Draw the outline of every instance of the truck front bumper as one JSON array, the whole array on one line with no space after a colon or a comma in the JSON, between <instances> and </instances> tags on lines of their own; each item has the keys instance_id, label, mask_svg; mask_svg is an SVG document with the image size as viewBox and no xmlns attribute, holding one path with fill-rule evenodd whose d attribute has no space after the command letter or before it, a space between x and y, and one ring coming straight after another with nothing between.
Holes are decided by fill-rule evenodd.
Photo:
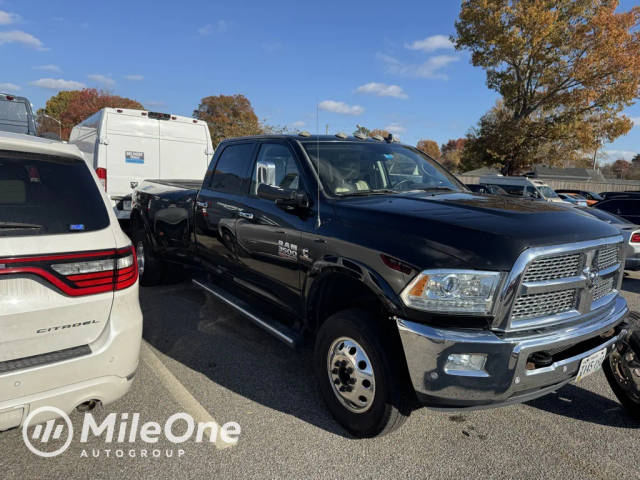
<instances>
[{"instance_id":1,"label":"truck front bumper","mask_svg":"<svg viewBox=\"0 0 640 480\"><path fill-rule=\"evenodd\" d=\"M531 400L556 390L575 378L583 359L606 348L608 355L615 348L615 344L626 334L625 318L628 313L626 301L619 295L611 304L588 315L578 324L552 331L524 336L498 335L490 331L457 330L436 328L402 319L396 318L412 383L420 402L429 406L443 408L491 407ZM483 370L461 371L447 368L448 359L451 354L478 354L487 356ZM534 353L543 355L552 362L541 366L534 361Z\"/></svg>"}]
</instances>

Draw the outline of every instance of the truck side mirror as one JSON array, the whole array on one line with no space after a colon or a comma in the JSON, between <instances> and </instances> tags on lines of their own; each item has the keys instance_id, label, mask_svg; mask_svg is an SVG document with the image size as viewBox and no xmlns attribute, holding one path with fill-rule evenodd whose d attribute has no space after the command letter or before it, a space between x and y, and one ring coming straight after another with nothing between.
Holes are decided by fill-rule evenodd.
<instances>
[{"instance_id":1,"label":"truck side mirror","mask_svg":"<svg viewBox=\"0 0 640 480\"><path fill-rule=\"evenodd\" d=\"M273 201L278 205L289 207L302 208L309 208L309 200L306 193L290 189L285 189L263 183L258 185L257 193L258 197L268 200Z\"/></svg>"}]
</instances>

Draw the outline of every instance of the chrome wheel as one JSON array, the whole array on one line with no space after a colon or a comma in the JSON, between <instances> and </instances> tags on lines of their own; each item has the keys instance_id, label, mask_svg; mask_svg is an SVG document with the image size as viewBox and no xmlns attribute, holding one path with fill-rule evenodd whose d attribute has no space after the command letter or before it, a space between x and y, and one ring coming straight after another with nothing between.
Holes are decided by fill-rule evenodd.
<instances>
[{"instance_id":1,"label":"chrome wheel","mask_svg":"<svg viewBox=\"0 0 640 480\"><path fill-rule=\"evenodd\" d=\"M139 276L142 277L144 273L145 263L144 249L144 245L143 241L139 241L136 245L136 251L137 263L139 272Z\"/></svg>"},{"instance_id":2,"label":"chrome wheel","mask_svg":"<svg viewBox=\"0 0 640 480\"><path fill-rule=\"evenodd\" d=\"M375 376L371 362L365 350L353 339L346 337L341 337L334 341L330 346L327 357L327 370L334 394L349 411L356 413L363 413L370 409L375 396Z\"/></svg>"}]
</instances>

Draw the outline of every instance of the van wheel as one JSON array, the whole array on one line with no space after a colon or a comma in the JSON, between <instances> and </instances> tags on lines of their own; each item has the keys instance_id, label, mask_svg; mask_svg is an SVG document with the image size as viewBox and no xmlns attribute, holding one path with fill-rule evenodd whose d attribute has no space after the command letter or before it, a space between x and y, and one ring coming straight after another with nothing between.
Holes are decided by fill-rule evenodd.
<instances>
[{"instance_id":1,"label":"van wheel","mask_svg":"<svg viewBox=\"0 0 640 480\"><path fill-rule=\"evenodd\" d=\"M151 286L159 284L163 279L166 267L164 263L156 259L153 255L146 236L144 229L140 228L134 232L133 241L136 252L139 272L140 284L144 286Z\"/></svg>"},{"instance_id":2,"label":"van wheel","mask_svg":"<svg viewBox=\"0 0 640 480\"><path fill-rule=\"evenodd\" d=\"M390 362L395 361L390 349L383 349L383 337L377 327L377 320L371 313L358 309L351 309L336 313L327 319L321 326L315 343L314 356L314 367L322 396L334 418L353 435L359 437L370 437L387 434L401 426L408 417L408 404L404 386L397 381L403 375L396 375L395 365Z\"/></svg>"},{"instance_id":3,"label":"van wheel","mask_svg":"<svg viewBox=\"0 0 640 480\"><path fill-rule=\"evenodd\" d=\"M637 312L632 312L629 318L632 330L623 343L608 357L603 366L604 371L610 386L621 403L632 417L636 420L640 422L640 317Z\"/></svg>"}]
</instances>

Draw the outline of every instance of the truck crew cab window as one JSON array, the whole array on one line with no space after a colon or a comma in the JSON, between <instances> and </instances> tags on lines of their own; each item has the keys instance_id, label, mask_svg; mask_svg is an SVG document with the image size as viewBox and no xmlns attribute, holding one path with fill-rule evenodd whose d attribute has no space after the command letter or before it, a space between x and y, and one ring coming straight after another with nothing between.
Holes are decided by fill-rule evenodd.
<instances>
[{"instance_id":1,"label":"truck crew cab window","mask_svg":"<svg viewBox=\"0 0 640 480\"><path fill-rule=\"evenodd\" d=\"M236 193L245 193L247 189L249 177L249 172L253 157L254 143L230 144L223 150L214 170L210 185L210 189L223 192Z\"/></svg>"},{"instance_id":2,"label":"truck crew cab window","mask_svg":"<svg viewBox=\"0 0 640 480\"><path fill-rule=\"evenodd\" d=\"M273 143L261 145L257 160L253 172L251 186L251 195L257 195L257 190L259 185L264 183L269 185L291 190L298 190L300 185L300 177L298 168L294 157L286 145Z\"/></svg>"}]
</instances>

